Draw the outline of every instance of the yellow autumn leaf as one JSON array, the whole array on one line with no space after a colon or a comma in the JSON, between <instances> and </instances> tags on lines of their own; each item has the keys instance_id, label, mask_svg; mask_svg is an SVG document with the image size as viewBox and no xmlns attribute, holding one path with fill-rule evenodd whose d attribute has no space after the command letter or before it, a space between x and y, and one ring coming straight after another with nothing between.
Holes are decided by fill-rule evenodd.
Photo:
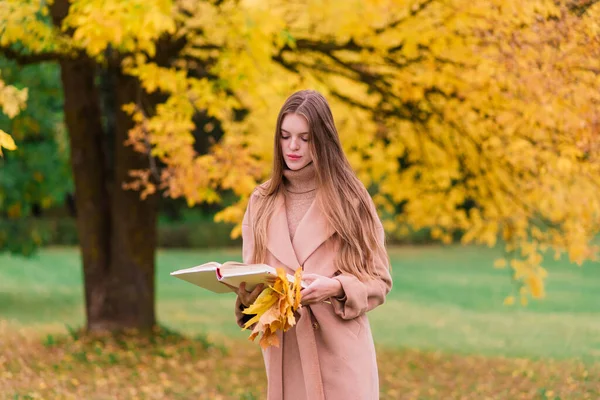
<instances>
[{"instance_id":1,"label":"yellow autumn leaf","mask_svg":"<svg viewBox=\"0 0 600 400\"><path fill-rule=\"evenodd\" d=\"M0 129L0 155L2 155L2 148L4 148L8 150L15 150L16 146L14 141L12 137L7 133Z\"/></svg>"},{"instance_id":2,"label":"yellow autumn leaf","mask_svg":"<svg viewBox=\"0 0 600 400\"><path fill-rule=\"evenodd\" d=\"M528 300L526 296L525 295L521 295L520 300L522 306L526 306L528 304Z\"/></svg>"},{"instance_id":3,"label":"yellow autumn leaf","mask_svg":"<svg viewBox=\"0 0 600 400\"><path fill-rule=\"evenodd\" d=\"M253 341L258 335L262 334L259 343L263 349L272 346L279 346L279 340L276 334L278 330L284 332L296 324L295 313L301 306L300 302L301 298L301 284L302 270L300 267L295 271L293 283L289 281L286 273L283 268L277 268L277 276L273 284L264 289L259 295L253 304L241 312L245 314L254 316L244 324L243 331L254 325L251 335L249 336L249 340Z\"/></svg>"},{"instance_id":4,"label":"yellow autumn leaf","mask_svg":"<svg viewBox=\"0 0 600 400\"><path fill-rule=\"evenodd\" d=\"M528 285L531 293L534 298L541 298L545 296L544 288L543 284L542 279L539 274L533 275L533 274L528 277L527 282Z\"/></svg>"},{"instance_id":5,"label":"yellow autumn leaf","mask_svg":"<svg viewBox=\"0 0 600 400\"><path fill-rule=\"evenodd\" d=\"M255 302L243 311L244 314L248 314L250 315L255 314L255 317L247 321L244 328L248 328L259 320L261 316L265 314L277 301L277 297L272 288L271 287L267 287L260 293Z\"/></svg>"},{"instance_id":6,"label":"yellow autumn leaf","mask_svg":"<svg viewBox=\"0 0 600 400\"><path fill-rule=\"evenodd\" d=\"M507 296L504 300L504 305L513 305L515 303L515 299L514 296Z\"/></svg>"},{"instance_id":7,"label":"yellow autumn leaf","mask_svg":"<svg viewBox=\"0 0 600 400\"><path fill-rule=\"evenodd\" d=\"M28 96L28 88L19 89L11 85L8 85L0 79L0 105L2 112L12 119L22 111L25 107Z\"/></svg>"}]
</instances>

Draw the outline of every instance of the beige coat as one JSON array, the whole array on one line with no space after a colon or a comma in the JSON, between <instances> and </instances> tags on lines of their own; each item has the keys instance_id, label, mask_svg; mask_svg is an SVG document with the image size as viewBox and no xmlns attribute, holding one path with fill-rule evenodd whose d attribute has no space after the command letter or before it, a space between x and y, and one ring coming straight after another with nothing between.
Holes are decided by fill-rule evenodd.
<instances>
[{"instance_id":1,"label":"beige coat","mask_svg":"<svg viewBox=\"0 0 600 400\"><path fill-rule=\"evenodd\" d=\"M284 267L291 274L301 264L306 272L332 277L340 281L346 294L344 300L331 299L331 304L321 303L302 307L298 312L296 326L283 334L279 333L280 346L267 348L263 353L268 380L268 400L371 400L379 398L378 374L374 344L366 312L383 303L393 284L385 262L386 254L380 254L379 270L381 279L360 282L355 276L342 274L334 269L333 262L338 244L337 237L327 223L316 202L312 204L299 224L291 242L288 228L284 198L281 194L276 202L275 211L268 227L267 259L266 263L274 267ZM253 248L252 222L254 194L250 200L243 222L243 262L251 263ZM246 316L240 312L241 303L237 300L236 307L237 322L241 326ZM379 224L380 241L384 241L383 227Z\"/></svg>"}]
</instances>

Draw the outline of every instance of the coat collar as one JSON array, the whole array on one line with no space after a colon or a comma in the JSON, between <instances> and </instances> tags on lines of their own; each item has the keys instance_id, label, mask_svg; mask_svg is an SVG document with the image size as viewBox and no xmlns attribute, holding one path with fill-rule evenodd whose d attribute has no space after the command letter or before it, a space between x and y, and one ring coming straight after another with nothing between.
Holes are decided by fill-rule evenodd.
<instances>
[{"instance_id":1,"label":"coat collar","mask_svg":"<svg viewBox=\"0 0 600 400\"><path fill-rule=\"evenodd\" d=\"M267 248L277 259L292 270L294 270L303 265L313 252L335 232L327 221L318 204L317 198L315 199L299 223L295 233L293 241L290 239L284 195L281 193L276 196L275 209L271 218L267 231Z\"/></svg>"}]
</instances>

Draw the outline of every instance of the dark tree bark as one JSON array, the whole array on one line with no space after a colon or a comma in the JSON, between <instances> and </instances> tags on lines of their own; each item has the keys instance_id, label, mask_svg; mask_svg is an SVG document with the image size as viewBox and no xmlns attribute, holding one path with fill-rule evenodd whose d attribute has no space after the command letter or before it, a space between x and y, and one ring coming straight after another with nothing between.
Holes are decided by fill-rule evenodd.
<instances>
[{"instance_id":1,"label":"dark tree bark","mask_svg":"<svg viewBox=\"0 0 600 400\"><path fill-rule=\"evenodd\" d=\"M94 85L94 68L90 61L61 61L61 79L63 84L65 121L70 137L70 154L75 190L75 201L77 212L77 223L81 254L83 262L85 297L88 326L94 325L93 320L103 313L101 309L104 302L106 290L104 274L109 271L110 261L109 246L110 220L105 217L110 213L108 193L105 183L107 178L103 166L102 142L103 136L100 121L101 116L96 89Z\"/></svg>"},{"instance_id":2,"label":"dark tree bark","mask_svg":"<svg viewBox=\"0 0 600 400\"><path fill-rule=\"evenodd\" d=\"M82 59L61 61L61 74L65 99L64 112L71 143L71 161L75 186L78 231L83 262L87 325L88 330L92 331L128 328L149 329L155 324L154 292L154 257L156 246L156 196L151 196L142 201L138 192L123 189L122 184L128 180L128 171L132 169L148 168L149 162L147 157L124 145L128 131L133 124L129 116L119 109L122 105L136 100L137 86L135 79L118 75L114 81L116 126L115 131L113 177L107 173L104 152L107 135L102 130L99 93L94 84L96 74L93 62Z\"/></svg>"},{"instance_id":3,"label":"dark tree bark","mask_svg":"<svg viewBox=\"0 0 600 400\"><path fill-rule=\"evenodd\" d=\"M87 325L88 331L117 330L123 328L151 328L155 323L154 292L154 258L156 246L156 195L141 200L138 192L123 189L122 184L128 180L128 170L148 168L149 162L147 157L124 145L128 131L132 126L132 120L119 108L125 104L136 100L137 85L134 79L118 75L115 80L116 116L113 177L107 173L104 152L107 135L102 130L99 93L94 84L95 70L92 62L79 59L61 61L61 71L65 100L64 112L71 143L71 160L74 180L78 231L83 262Z\"/></svg>"},{"instance_id":4,"label":"dark tree bark","mask_svg":"<svg viewBox=\"0 0 600 400\"><path fill-rule=\"evenodd\" d=\"M132 147L123 145L128 136L128 131L134 126L130 116L121 110L121 106L136 101L140 89L135 79L118 73L115 80L116 106L116 129L115 133L114 168L115 174L111 205L111 280L110 303L112 308L111 319L119 327L151 328L155 323L154 293L155 289L155 252L157 243L157 195L152 195L141 201L139 192L123 189L122 184L129 180L129 170L149 168L149 156L134 151Z\"/></svg>"},{"instance_id":5,"label":"dark tree bark","mask_svg":"<svg viewBox=\"0 0 600 400\"><path fill-rule=\"evenodd\" d=\"M62 86L63 84L65 121L70 136L71 160L74 180L78 231L83 264L87 331L118 330L125 328L151 329L155 324L154 285L157 201L156 196L151 196L142 201L138 192L123 189L122 184L128 180L128 170L148 168L149 162L147 157L124 145L129 130L134 124L120 107L137 99L138 87L136 80L122 75L117 71L111 69L115 110L103 110L115 116L114 132L103 132L99 90L95 84L97 73L95 63L82 54L75 59L60 59ZM58 25L68 10L68 1L56 0L52 8L53 21ZM114 136L114 142L106 140Z\"/></svg>"}]
</instances>

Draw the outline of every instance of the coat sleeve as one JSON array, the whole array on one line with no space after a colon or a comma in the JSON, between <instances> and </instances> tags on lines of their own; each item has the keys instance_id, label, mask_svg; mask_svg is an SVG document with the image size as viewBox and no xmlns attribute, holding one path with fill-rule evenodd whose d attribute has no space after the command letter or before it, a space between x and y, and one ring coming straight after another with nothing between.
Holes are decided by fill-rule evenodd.
<instances>
[{"instance_id":1,"label":"coat sleeve","mask_svg":"<svg viewBox=\"0 0 600 400\"><path fill-rule=\"evenodd\" d=\"M332 298L331 302L335 313L340 317L347 320L358 317L367 312L384 303L386 296L392 288L392 279L389 270L389 266L387 254L385 250L385 233L382 225L378 218L378 237L382 250L375 255L375 262L377 274L377 278L371 278L366 281L359 280L356 276L349 274L341 274L333 277L341 283L344 293L341 298Z\"/></svg>"},{"instance_id":2,"label":"coat sleeve","mask_svg":"<svg viewBox=\"0 0 600 400\"><path fill-rule=\"evenodd\" d=\"M251 221L250 222L251 204L254 196L251 194L245 213L242 224L242 255L243 263L251 264L254 250L254 239ZM242 328L246 322L254 316L252 315L243 314L242 311L245 308L238 297L236 298L235 309L236 322Z\"/></svg>"}]
</instances>

